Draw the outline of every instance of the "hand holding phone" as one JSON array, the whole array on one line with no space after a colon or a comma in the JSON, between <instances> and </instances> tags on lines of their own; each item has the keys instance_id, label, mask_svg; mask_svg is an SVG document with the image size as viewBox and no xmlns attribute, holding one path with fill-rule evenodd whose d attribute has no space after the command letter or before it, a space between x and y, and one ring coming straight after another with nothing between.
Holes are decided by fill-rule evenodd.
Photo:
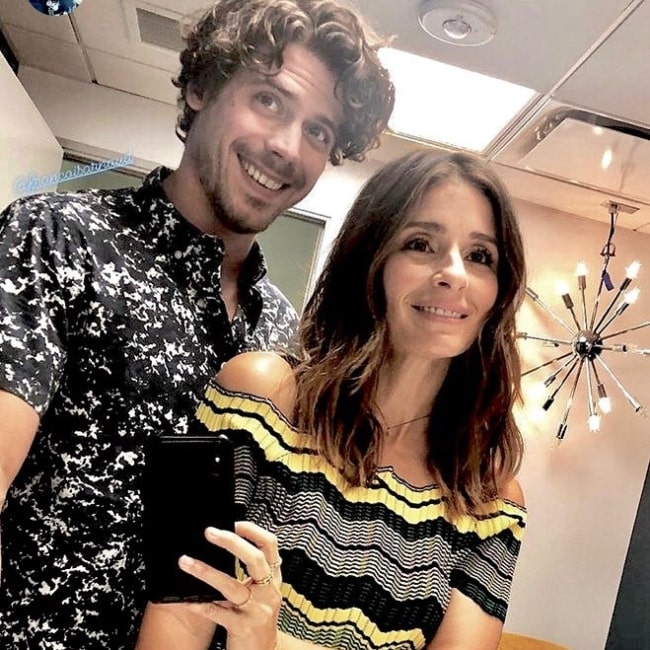
<instances>
[{"instance_id":1,"label":"hand holding phone","mask_svg":"<svg viewBox=\"0 0 650 650\"><path fill-rule=\"evenodd\" d=\"M234 531L235 512L234 493L234 456L233 445L225 435L205 435L163 436L152 438L146 447L143 494L146 595L153 602L209 601L221 599L221 595L217 590L182 571L177 564L180 555L188 555L230 575L235 575L235 559L231 554L207 541L203 532L208 526Z\"/></svg>"}]
</instances>

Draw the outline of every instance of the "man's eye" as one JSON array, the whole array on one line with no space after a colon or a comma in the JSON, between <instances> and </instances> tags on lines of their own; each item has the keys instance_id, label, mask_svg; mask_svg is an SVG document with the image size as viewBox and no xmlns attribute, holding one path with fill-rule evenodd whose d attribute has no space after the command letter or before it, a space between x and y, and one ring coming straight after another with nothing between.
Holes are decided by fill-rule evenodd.
<instances>
[{"instance_id":1,"label":"man's eye","mask_svg":"<svg viewBox=\"0 0 650 650\"><path fill-rule=\"evenodd\" d=\"M256 96L257 102L266 108L274 110L278 110L279 104L276 98L272 94L266 93L260 93Z\"/></svg>"},{"instance_id":2,"label":"man's eye","mask_svg":"<svg viewBox=\"0 0 650 650\"><path fill-rule=\"evenodd\" d=\"M331 141L331 136L328 129L320 125L311 125L307 127L306 131L309 137L314 140L320 144L329 144Z\"/></svg>"}]
</instances>

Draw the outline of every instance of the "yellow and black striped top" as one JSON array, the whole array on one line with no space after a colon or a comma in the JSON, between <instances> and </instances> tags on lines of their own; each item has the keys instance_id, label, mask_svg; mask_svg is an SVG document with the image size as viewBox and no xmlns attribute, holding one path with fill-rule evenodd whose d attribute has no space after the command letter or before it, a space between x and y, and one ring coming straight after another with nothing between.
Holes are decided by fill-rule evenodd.
<instances>
[{"instance_id":1,"label":"yellow and black striped top","mask_svg":"<svg viewBox=\"0 0 650 650\"><path fill-rule=\"evenodd\" d=\"M350 487L334 468L314 452L309 434L298 433L270 401L242 393L230 392L212 383L198 409L198 419L211 431L227 432L236 443L236 498L245 510L245 517L277 534L282 558L283 602L279 621L280 629L298 638L330 648L350 650L411 650L423 648L435 635L449 602L452 588L458 589L491 615L504 621L512 578L525 524L526 511L510 501L498 500L489 515L463 517L451 523L447 517L445 505L438 487L416 488L405 483L389 468L381 468L371 486Z\"/></svg>"}]
</instances>

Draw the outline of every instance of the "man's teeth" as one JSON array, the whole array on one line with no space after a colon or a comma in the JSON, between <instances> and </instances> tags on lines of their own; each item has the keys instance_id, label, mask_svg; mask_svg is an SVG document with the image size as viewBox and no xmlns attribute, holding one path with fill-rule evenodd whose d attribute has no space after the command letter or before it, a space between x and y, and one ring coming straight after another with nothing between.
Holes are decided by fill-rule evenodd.
<instances>
[{"instance_id":1,"label":"man's teeth","mask_svg":"<svg viewBox=\"0 0 650 650\"><path fill-rule=\"evenodd\" d=\"M443 309L438 307L416 306L416 309L429 313L435 314L441 316L460 319L465 317L460 313Z\"/></svg>"},{"instance_id":2,"label":"man's teeth","mask_svg":"<svg viewBox=\"0 0 650 650\"><path fill-rule=\"evenodd\" d=\"M273 190L279 190L282 186L282 184L267 177L250 163L244 161L243 166L247 174L251 177L258 183L268 189Z\"/></svg>"}]
</instances>

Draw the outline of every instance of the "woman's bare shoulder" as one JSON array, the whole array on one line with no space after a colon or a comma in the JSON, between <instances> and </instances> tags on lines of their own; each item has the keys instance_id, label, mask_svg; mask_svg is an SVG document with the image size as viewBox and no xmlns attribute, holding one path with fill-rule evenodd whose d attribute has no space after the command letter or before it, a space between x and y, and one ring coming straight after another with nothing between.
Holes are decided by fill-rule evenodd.
<instances>
[{"instance_id":1,"label":"woman's bare shoulder","mask_svg":"<svg viewBox=\"0 0 650 650\"><path fill-rule=\"evenodd\" d=\"M216 377L217 383L226 389L238 392L243 392L270 400L288 418L292 418L296 395L296 384L294 372L290 365L284 358L273 352L247 352L237 356L226 362Z\"/></svg>"},{"instance_id":2,"label":"woman's bare shoulder","mask_svg":"<svg viewBox=\"0 0 650 650\"><path fill-rule=\"evenodd\" d=\"M499 489L499 498L505 499L525 508L525 503L523 491L519 483L515 478L512 478L500 484Z\"/></svg>"}]
</instances>

